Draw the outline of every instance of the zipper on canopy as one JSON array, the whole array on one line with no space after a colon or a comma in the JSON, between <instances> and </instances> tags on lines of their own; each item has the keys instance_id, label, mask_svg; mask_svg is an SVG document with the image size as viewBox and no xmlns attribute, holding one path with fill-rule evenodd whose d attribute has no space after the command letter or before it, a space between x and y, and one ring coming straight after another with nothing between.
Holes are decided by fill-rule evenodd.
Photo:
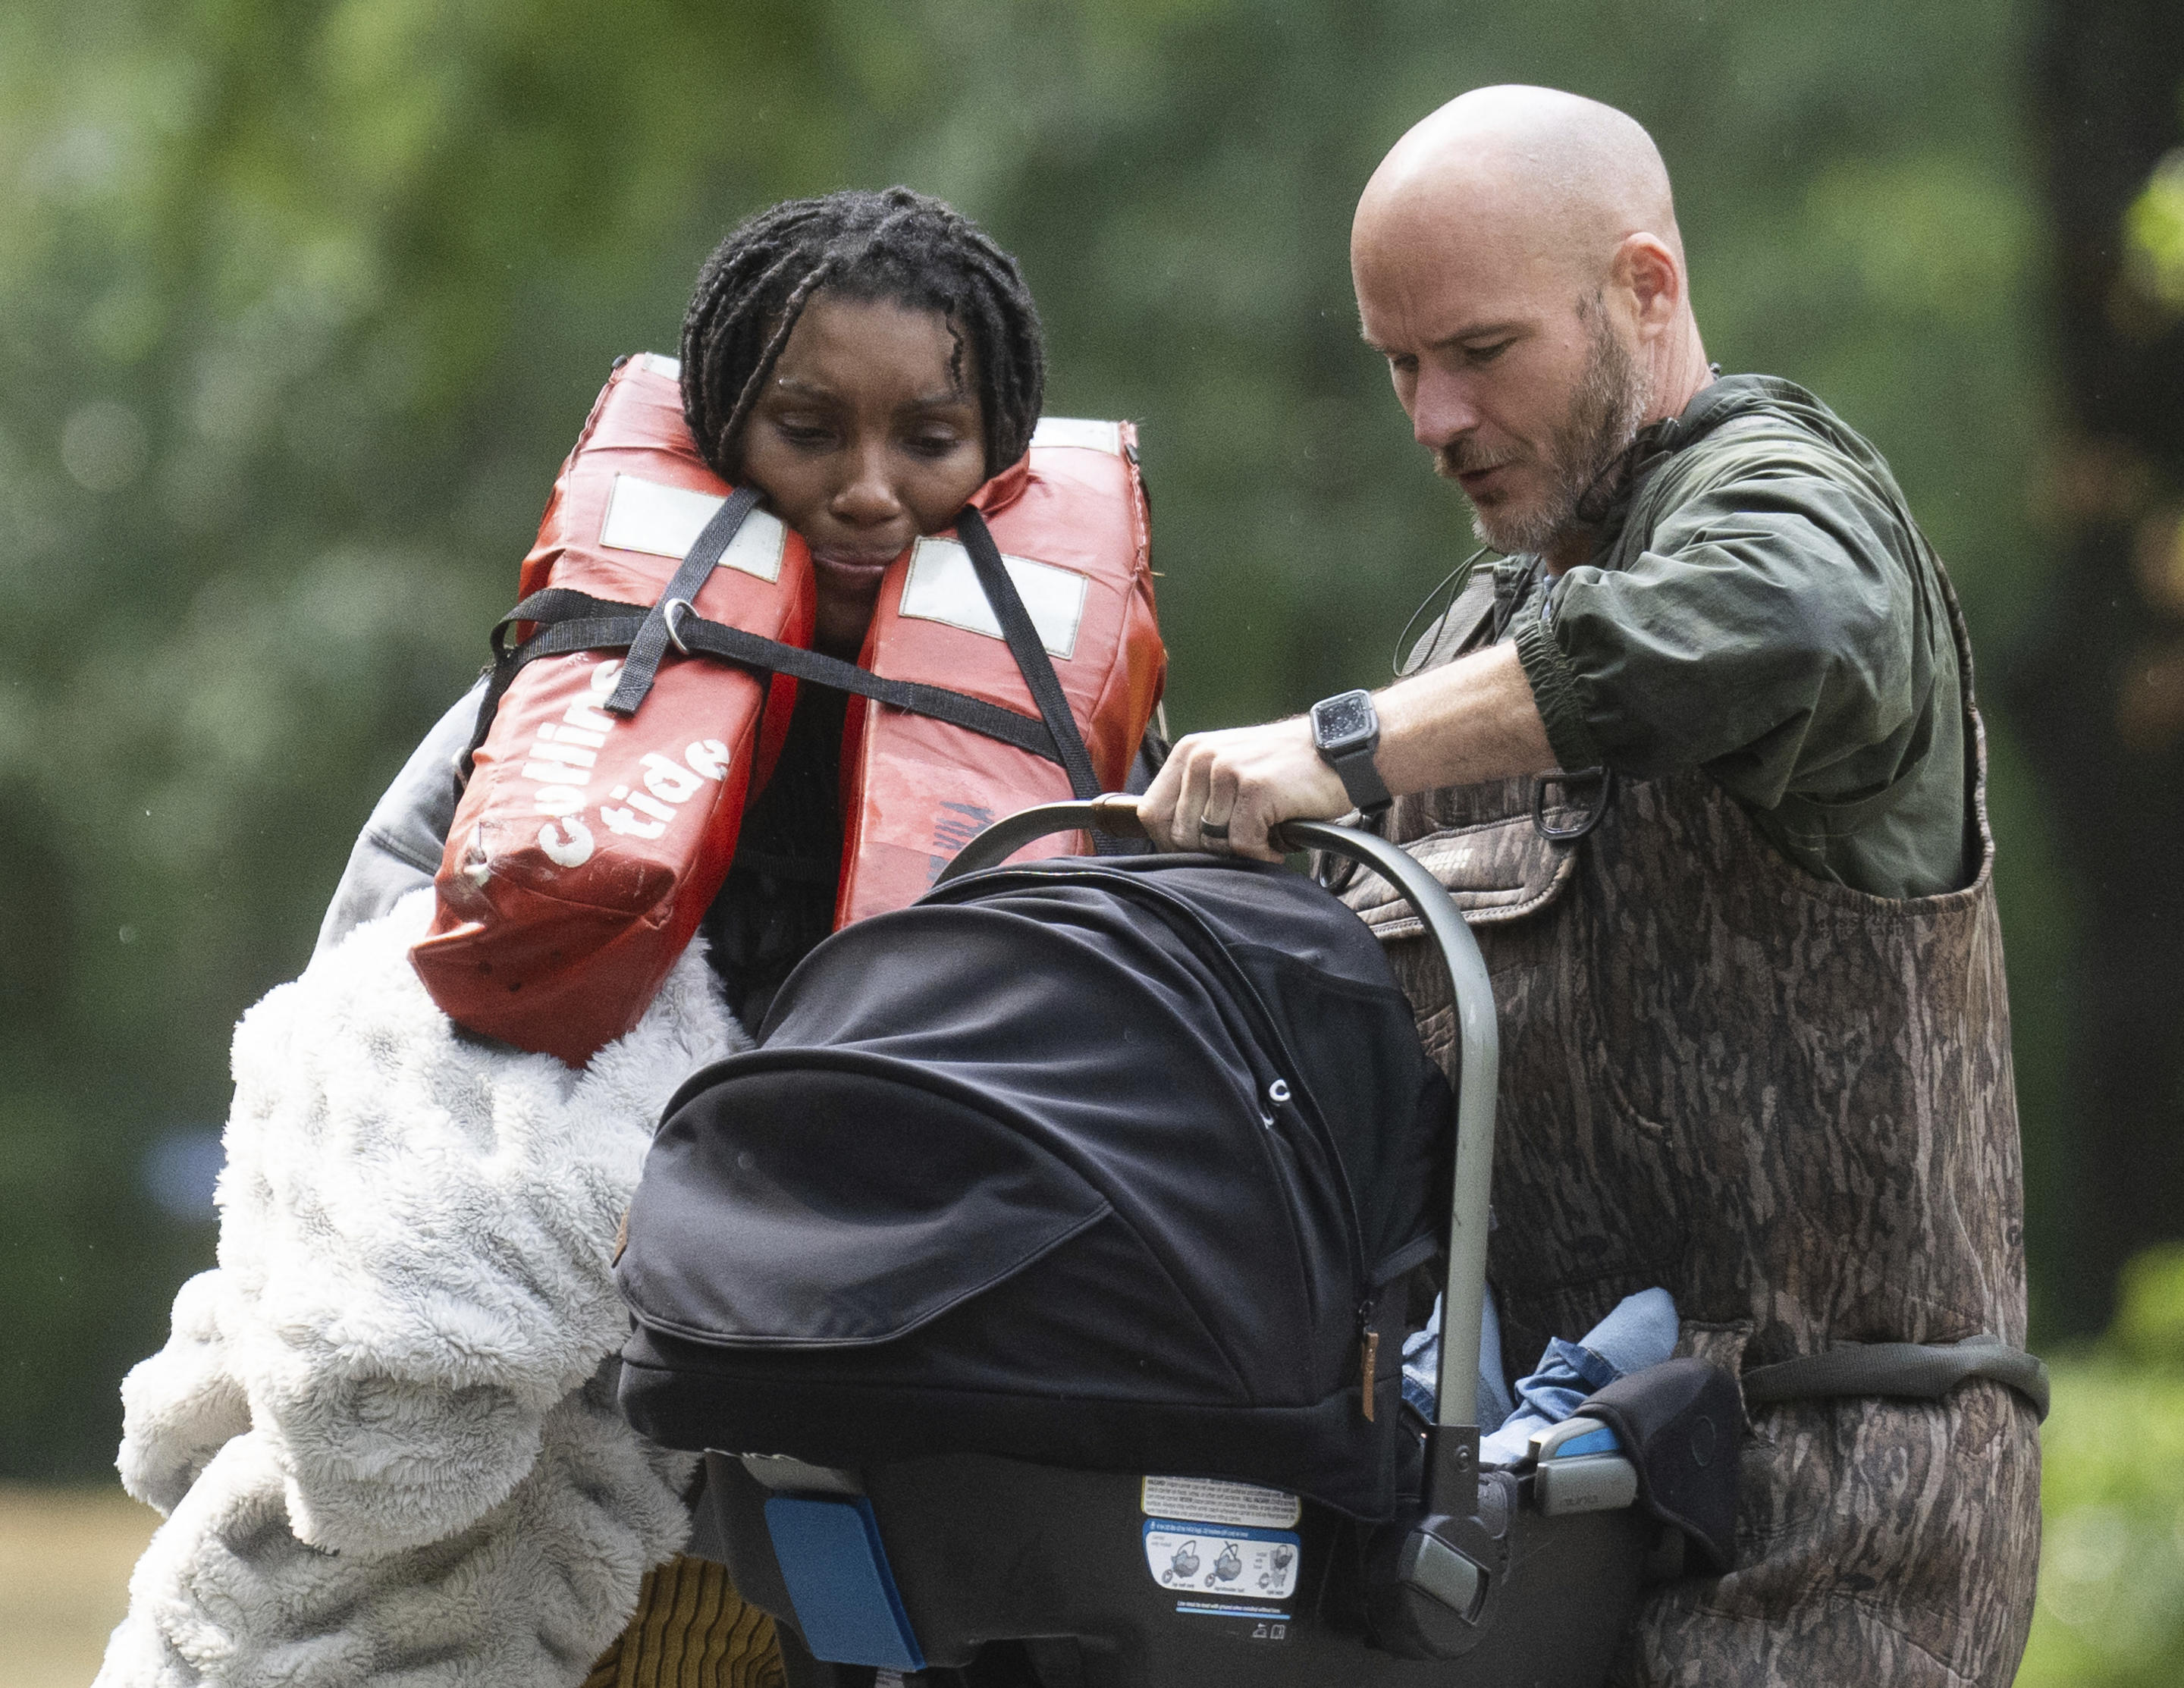
<instances>
[{"instance_id":1,"label":"zipper on canopy","mask_svg":"<svg viewBox=\"0 0 2184 1688\"><path fill-rule=\"evenodd\" d=\"M1374 1422L1376 1414L1375 1385L1379 1334L1373 1322L1377 1301L1369 1298L1357 1308L1360 1335L1361 1371L1361 1401L1363 1418L1368 1423Z\"/></svg>"}]
</instances>

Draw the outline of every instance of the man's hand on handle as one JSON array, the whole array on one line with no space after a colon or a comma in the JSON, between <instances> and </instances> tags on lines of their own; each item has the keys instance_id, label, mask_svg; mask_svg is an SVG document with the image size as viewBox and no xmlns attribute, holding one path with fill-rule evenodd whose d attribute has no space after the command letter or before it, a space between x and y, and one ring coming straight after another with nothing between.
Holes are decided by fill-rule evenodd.
<instances>
[{"instance_id":1,"label":"man's hand on handle","mask_svg":"<svg viewBox=\"0 0 2184 1688\"><path fill-rule=\"evenodd\" d=\"M1299 717L1268 725L1192 734L1178 743L1139 805L1149 836L1160 849L1237 854L1268 861L1279 861L1282 852L1268 845L1268 829L1283 820L1336 818L1353 807L1341 780L1315 749L1308 720Z\"/></svg>"}]
</instances>

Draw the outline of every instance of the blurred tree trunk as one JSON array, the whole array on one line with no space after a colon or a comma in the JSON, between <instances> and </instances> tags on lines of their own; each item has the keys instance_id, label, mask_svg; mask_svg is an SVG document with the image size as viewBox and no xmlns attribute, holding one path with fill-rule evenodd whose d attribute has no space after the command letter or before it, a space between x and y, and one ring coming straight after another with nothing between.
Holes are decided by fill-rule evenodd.
<instances>
[{"instance_id":1,"label":"blurred tree trunk","mask_svg":"<svg viewBox=\"0 0 2184 1688\"><path fill-rule=\"evenodd\" d=\"M2067 407L2056 423L2050 504L2062 526L2055 599L2033 643L2010 668L2006 695L2057 810L2056 831L2078 885L2081 930L2072 990L2075 1024L2065 1111L2049 1128L2064 1134L2073 1188L2060 1193L2071 1244L2041 1298L2052 1325L2083 1333L2106 1324L2118 1266L2136 1250L2184 1234L2184 325L2135 274L2125 237L2125 214L2162 157L2184 142L2184 32L2174 0L2048 0L2034 70L2053 242L2054 347Z\"/></svg>"}]
</instances>

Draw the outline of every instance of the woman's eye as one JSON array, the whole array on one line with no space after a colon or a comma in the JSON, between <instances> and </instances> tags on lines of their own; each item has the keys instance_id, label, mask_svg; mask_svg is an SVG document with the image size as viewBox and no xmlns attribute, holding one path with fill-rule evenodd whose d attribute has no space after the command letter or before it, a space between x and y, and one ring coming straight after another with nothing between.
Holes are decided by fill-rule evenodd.
<instances>
[{"instance_id":1,"label":"woman's eye","mask_svg":"<svg viewBox=\"0 0 2184 1688\"><path fill-rule=\"evenodd\" d=\"M784 419L776 421L776 430L783 439L793 445L807 448L818 448L831 443L833 431L822 425Z\"/></svg>"},{"instance_id":2,"label":"woman's eye","mask_svg":"<svg viewBox=\"0 0 2184 1688\"><path fill-rule=\"evenodd\" d=\"M928 434L913 436L909 442L911 450L920 455L933 458L944 457L957 448L961 443L961 437L951 433L944 434Z\"/></svg>"}]
</instances>

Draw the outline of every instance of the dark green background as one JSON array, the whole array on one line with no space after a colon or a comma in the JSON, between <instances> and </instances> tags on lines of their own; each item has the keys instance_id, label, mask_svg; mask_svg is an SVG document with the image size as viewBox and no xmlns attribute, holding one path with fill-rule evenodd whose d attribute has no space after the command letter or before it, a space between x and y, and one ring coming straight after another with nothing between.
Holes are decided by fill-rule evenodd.
<instances>
[{"instance_id":1,"label":"dark green background","mask_svg":"<svg viewBox=\"0 0 2184 1688\"><path fill-rule=\"evenodd\" d=\"M1138 418L1151 485L1177 730L1263 716L1382 677L1406 615L1470 545L1462 502L1433 476L1356 328L1345 253L1349 209L1373 163L1407 125L1455 92L1497 80L1549 81L1622 105L1650 126L1674 172L1708 349L1727 366L1808 383L1886 452L1963 591L1994 712L1995 803L2027 1147L2036 1304L2043 1334L2098 1328L2117 1252L2086 1187L2073 1017L2098 967L2098 838L2066 788L2071 740L2048 733L2043 786L2023 749L2058 696L2042 675L2092 676L2070 719L2174 808L2175 736L2114 745L2125 643L2170 612L2130 598L2129 543L2071 562L2103 470L2059 291L2058 205L2080 204L2111 275L2120 205L2178 132L2173 100L2144 121L2132 176L2085 187L2044 174L2053 22L1997 0L1473 4L1109 0L1103 3L303 3L20 0L0 12L0 1475L87 1477L112 1460L120 1373L162 1340L172 1290L211 1257L210 1227L168 1217L145 1192L147 1146L222 1119L228 1031L242 1008L300 967L350 838L411 743L474 672L560 459L616 353L672 348L695 267L729 222L781 196L900 180L955 200L1021 255L1050 328L1056 412ZM2121 6L2092 61L2142 70L2159 8ZM2058 651L2059 608L2113 589L2117 628ZM2176 464L2148 447L2129 496L2158 513ZM2184 1135L2175 1093L2152 1096L2146 1144ZM2173 323L2144 320L2146 356L2178 359Z\"/></svg>"}]
</instances>

